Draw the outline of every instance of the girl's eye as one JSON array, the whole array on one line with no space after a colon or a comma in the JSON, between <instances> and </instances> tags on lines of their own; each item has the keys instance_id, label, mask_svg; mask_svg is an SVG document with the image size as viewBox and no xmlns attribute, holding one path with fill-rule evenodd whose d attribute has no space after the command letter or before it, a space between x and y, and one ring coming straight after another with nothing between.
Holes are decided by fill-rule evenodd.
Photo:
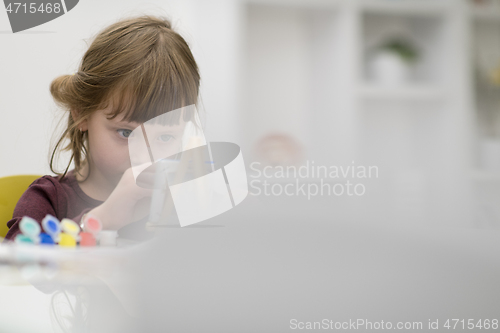
<instances>
[{"instance_id":1,"label":"girl's eye","mask_svg":"<svg viewBox=\"0 0 500 333\"><path fill-rule=\"evenodd\" d=\"M167 142L171 140L172 139L174 139L174 137L170 135L165 134L158 137L159 141L163 142Z\"/></svg>"},{"instance_id":2,"label":"girl's eye","mask_svg":"<svg viewBox=\"0 0 500 333\"><path fill-rule=\"evenodd\" d=\"M121 137L122 136L124 138L129 138L132 134L132 130L124 129L118 129L117 131Z\"/></svg>"}]
</instances>

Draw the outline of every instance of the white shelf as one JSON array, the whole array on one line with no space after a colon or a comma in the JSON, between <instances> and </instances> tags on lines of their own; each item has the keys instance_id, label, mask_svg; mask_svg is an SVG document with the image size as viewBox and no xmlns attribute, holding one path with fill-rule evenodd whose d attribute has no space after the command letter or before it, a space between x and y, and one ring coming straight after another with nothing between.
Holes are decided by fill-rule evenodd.
<instances>
[{"instance_id":1,"label":"white shelf","mask_svg":"<svg viewBox=\"0 0 500 333\"><path fill-rule=\"evenodd\" d=\"M379 0L244 0L245 3L249 4L272 5L292 7L325 8L339 8L347 6L355 6L361 11L367 13L374 13L389 14L411 16L432 16L444 14L448 11L450 6L446 1L426 0L401 0L397 1Z\"/></svg>"},{"instance_id":2,"label":"white shelf","mask_svg":"<svg viewBox=\"0 0 500 333\"><path fill-rule=\"evenodd\" d=\"M398 1L376 0L363 0L359 2L361 10L366 13L389 14L395 15L416 16L433 16L445 14L449 10L449 6L445 1L427 0L405 0Z\"/></svg>"},{"instance_id":3,"label":"white shelf","mask_svg":"<svg viewBox=\"0 0 500 333\"><path fill-rule=\"evenodd\" d=\"M300 7L312 9L322 8L326 8L330 9L335 8L339 8L342 4L343 0L245 0L245 3L255 5L285 6L288 7Z\"/></svg>"},{"instance_id":4,"label":"white shelf","mask_svg":"<svg viewBox=\"0 0 500 333\"><path fill-rule=\"evenodd\" d=\"M267 133L287 133L303 144L306 157L327 166L354 160L390 168L392 175L405 175L409 169L423 175L419 185L419 196L428 208L422 209L430 218L435 211L447 217L468 216L469 205L462 202L470 184L459 183L466 177L471 181L471 174L461 171L471 163L463 152L453 149L458 144L467 143L472 136L466 123L472 119L470 83L469 52L468 29L475 29L467 23L473 18L465 0L316 0L241 0L249 4L251 9L247 26L249 39L245 74L248 78L244 105L247 142L250 147ZM419 58L412 68L408 83L392 86L386 86L373 79L371 58L377 47L389 38L406 38L418 48ZM380 183L374 186L390 199L396 190L392 182ZM449 177L441 177L439 170L449 167L454 164L460 170ZM271 183L288 183L298 181L293 178L264 179ZM446 157L435 161L435 156L441 156L443 149L448 149ZM428 160L436 164L432 170L427 169ZM318 178L299 181L318 182ZM452 185L458 189L449 194ZM310 15L309 9L319 9Z\"/></svg>"},{"instance_id":5,"label":"white shelf","mask_svg":"<svg viewBox=\"0 0 500 333\"><path fill-rule=\"evenodd\" d=\"M365 83L360 86L359 90L361 97L368 99L389 100L438 100L444 97L443 89L435 85L425 84L409 84L402 86L393 87L380 85L372 83Z\"/></svg>"}]
</instances>

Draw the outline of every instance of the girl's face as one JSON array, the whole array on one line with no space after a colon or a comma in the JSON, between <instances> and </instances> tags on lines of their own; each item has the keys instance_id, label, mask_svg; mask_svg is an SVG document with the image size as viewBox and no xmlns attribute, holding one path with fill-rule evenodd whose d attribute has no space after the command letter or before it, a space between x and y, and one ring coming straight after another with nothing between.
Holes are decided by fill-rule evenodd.
<instances>
[{"instance_id":1,"label":"girl's face","mask_svg":"<svg viewBox=\"0 0 500 333\"><path fill-rule=\"evenodd\" d=\"M129 160L127 132L140 125L136 123L122 122L118 120L119 116L113 119L108 119L106 109L94 112L87 121L88 143L91 173L96 172L100 173L104 178L117 184L126 169L130 167L130 160Z\"/></svg>"},{"instance_id":2,"label":"girl's face","mask_svg":"<svg viewBox=\"0 0 500 333\"><path fill-rule=\"evenodd\" d=\"M100 173L101 177L117 185L123 173L131 166L128 143L134 129L141 125L140 123L124 121L122 117L119 115L113 119L108 119L110 109L102 109L94 112L87 121L83 124L82 129L88 131L88 139L91 173L96 172ZM177 153L179 150L180 143L181 145L185 124L181 124L173 126L164 126L158 125L158 128L148 129L148 137L151 136L150 141L151 146L166 152Z\"/></svg>"}]
</instances>

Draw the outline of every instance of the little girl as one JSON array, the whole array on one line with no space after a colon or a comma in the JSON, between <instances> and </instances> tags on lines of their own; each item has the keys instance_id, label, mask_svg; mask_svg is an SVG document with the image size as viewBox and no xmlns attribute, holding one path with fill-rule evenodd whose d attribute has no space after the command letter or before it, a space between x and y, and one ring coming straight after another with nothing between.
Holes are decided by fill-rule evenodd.
<instances>
[{"instance_id":1,"label":"little girl","mask_svg":"<svg viewBox=\"0 0 500 333\"><path fill-rule=\"evenodd\" d=\"M48 213L60 219L70 218L79 224L85 214L89 213L101 219L104 229L118 229L134 221L134 209L139 201L151 196L151 190L137 186L132 172L127 140L133 130L145 122L169 111L197 103L200 78L197 65L187 44L181 36L172 30L170 22L162 18L144 16L124 20L111 25L98 34L83 57L77 73L56 78L51 84L50 91L56 102L69 112L67 127L55 146L50 163L51 170L59 176L44 176L33 182L17 203L12 219L7 223L9 230L6 239L14 239L19 232L19 222L23 216L32 217L40 223ZM71 151L75 169L68 171L71 160L63 174L54 171L54 158L61 149ZM180 134L161 135L161 143L170 144L180 140ZM68 145L61 147L68 140Z\"/></svg>"}]
</instances>

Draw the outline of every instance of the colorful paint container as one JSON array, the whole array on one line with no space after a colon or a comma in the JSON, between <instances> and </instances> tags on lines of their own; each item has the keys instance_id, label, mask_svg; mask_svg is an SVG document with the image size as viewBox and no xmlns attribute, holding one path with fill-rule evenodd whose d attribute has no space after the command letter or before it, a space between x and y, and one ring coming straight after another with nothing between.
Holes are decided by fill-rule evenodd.
<instances>
[{"instance_id":1,"label":"colorful paint container","mask_svg":"<svg viewBox=\"0 0 500 333\"><path fill-rule=\"evenodd\" d=\"M54 238L50 235L46 233L41 233L39 237L40 239L40 244L45 245L54 245L55 243Z\"/></svg>"},{"instance_id":2,"label":"colorful paint container","mask_svg":"<svg viewBox=\"0 0 500 333\"><path fill-rule=\"evenodd\" d=\"M117 241L118 233L116 230L104 230L100 232L99 237L99 242L100 246L115 246L117 245Z\"/></svg>"},{"instance_id":3,"label":"colorful paint container","mask_svg":"<svg viewBox=\"0 0 500 333\"><path fill-rule=\"evenodd\" d=\"M89 247L96 246L96 240L93 234L89 232L82 232L78 235L80 236L80 240L79 245L81 246L85 246Z\"/></svg>"},{"instance_id":4,"label":"colorful paint container","mask_svg":"<svg viewBox=\"0 0 500 333\"><path fill-rule=\"evenodd\" d=\"M15 243L20 244L34 244L33 240L29 237L25 235L21 234L17 234L14 240Z\"/></svg>"},{"instance_id":5,"label":"colorful paint container","mask_svg":"<svg viewBox=\"0 0 500 333\"><path fill-rule=\"evenodd\" d=\"M63 232L72 236L76 239L80 231L80 228L77 223L68 218L64 218L63 220L62 218L60 225L62 232Z\"/></svg>"},{"instance_id":6,"label":"colorful paint container","mask_svg":"<svg viewBox=\"0 0 500 333\"><path fill-rule=\"evenodd\" d=\"M86 215L83 220L83 230L86 232L93 234L94 236L98 234L102 229L102 224L100 220L96 217L92 215Z\"/></svg>"},{"instance_id":7,"label":"colorful paint container","mask_svg":"<svg viewBox=\"0 0 500 333\"><path fill-rule=\"evenodd\" d=\"M37 243L41 229L40 224L35 220L34 219L27 216L24 216L21 220L19 225L20 231L21 229L22 234L28 237L35 243Z\"/></svg>"},{"instance_id":8,"label":"colorful paint container","mask_svg":"<svg viewBox=\"0 0 500 333\"><path fill-rule=\"evenodd\" d=\"M76 239L72 235L64 233L61 233L59 236L59 245L63 247L76 247Z\"/></svg>"},{"instance_id":9,"label":"colorful paint container","mask_svg":"<svg viewBox=\"0 0 500 333\"><path fill-rule=\"evenodd\" d=\"M51 236L54 241L58 240L58 236L61 231L60 222L57 218L49 214L48 213L42 221L42 226L45 233Z\"/></svg>"}]
</instances>

